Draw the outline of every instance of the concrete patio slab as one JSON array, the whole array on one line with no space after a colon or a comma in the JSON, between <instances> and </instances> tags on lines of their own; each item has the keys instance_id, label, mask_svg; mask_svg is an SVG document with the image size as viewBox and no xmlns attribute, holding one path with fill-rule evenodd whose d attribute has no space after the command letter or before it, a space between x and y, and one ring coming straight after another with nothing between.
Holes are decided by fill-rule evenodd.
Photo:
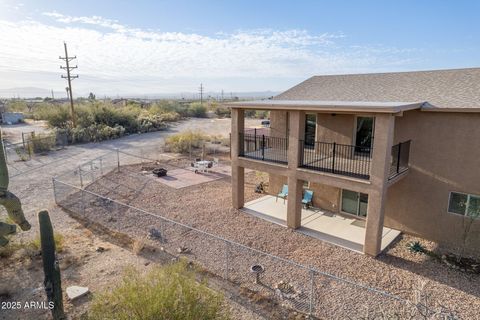
<instances>
[{"instance_id":1,"label":"concrete patio slab","mask_svg":"<svg viewBox=\"0 0 480 320\"><path fill-rule=\"evenodd\" d=\"M207 173L197 173L187 168L181 168L168 171L167 176L157 178L157 177L152 174L148 174L161 183L173 188L178 189L213 181L224 178L231 175L231 166L218 165L213 168Z\"/></svg>"},{"instance_id":2,"label":"concrete patio slab","mask_svg":"<svg viewBox=\"0 0 480 320\"><path fill-rule=\"evenodd\" d=\"M302 209L301 227L295 231L297 231L321 240L358 252L363 253L363 245L365 237L365 221L353 218L346 217L325 211L316 209ZM288 200L278 199L274 196L269 195L246 203L241 210L252 215L286 227L287 204ZM397 230L384 227L383 230L381 250L384 250L401 232Z\"/></svg>"}]
</instances>

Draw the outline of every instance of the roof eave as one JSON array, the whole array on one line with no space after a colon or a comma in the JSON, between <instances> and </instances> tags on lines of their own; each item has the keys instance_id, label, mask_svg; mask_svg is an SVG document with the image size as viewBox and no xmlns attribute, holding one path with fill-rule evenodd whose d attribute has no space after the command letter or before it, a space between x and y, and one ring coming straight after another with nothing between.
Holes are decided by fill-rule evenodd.
<instances>
[{"instance_id":1,"label":"roof eave","mask_svg":"<svg viewBox=\"0 0 480 320\"><path fill-rule=\"evenodd\" d=\"M234 102L223 104L229 108L254 109L277 110L297 110L308 111L323 112L346 113L397 113L399 112L420 109L424 103L423 102L404 104L393 106L376 107L374 106L342 105L333 104L329 105L317 104L319 105L303 104L300 102L293 104L270 103L266 102L244 101L246 102Z\"/></svg>"}]
</instances>

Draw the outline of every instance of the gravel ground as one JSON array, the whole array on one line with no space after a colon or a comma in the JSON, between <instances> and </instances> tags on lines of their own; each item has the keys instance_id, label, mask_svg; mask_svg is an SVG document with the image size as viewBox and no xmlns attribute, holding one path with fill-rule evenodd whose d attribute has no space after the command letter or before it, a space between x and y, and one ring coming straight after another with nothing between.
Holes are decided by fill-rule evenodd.
<instances>
[{"instance_id":1,"label":"gravel ground","mask_svg":"<svg viewBox=\"0 0 480 320\"><path fill-rule=\"evenodd\" d=\"M303 264L313 266L322 271L363 284L384 290L403 298L415 301L416 296L428 297L430 305L442 305L449 310L453 310L463 319L480 319L480 280L478 276L468 275L452 269L427 256L410 253L405 247L410 241L419 240L432 248L434 243L404 235L384 253L375 259L315 239L262 220L231 208L231 187L229 178L177 190L168 187L152 178L140 175L140 165L123 167L121 173L113 172L89 186L88 190L217 235L229 240ZM364 311L359 310L359 300L377 304L379 298L376 294L318 276L314 284L321 296L315 298L328 308L320 311L322 316L331 317L346 313L361 317ZM143 238L151 227L162 228L161 220L136 211L115 209L92 198L86 200L95 210L85 210L86 218L133 236ZM249 264L253 261L259 261L268 266L275 265L275 275L269 275L266 271L264 281L270 285L262 291L270 291L278 279L287 280L300 286L297 291L303 291L310 286L308 272L300 271L292 276L292 266L264 257L250 256L248 252L236 252L231 257L230 278L239 283L251 282L251 276L235 273L236 265ZM202 261L207 267L218 268L223 262L224 247L202 234L179 230L167 224L163 224L169 243L161 245L171 250L181 244L198 253L198 260L202 256L208 257ZM245 192L246 202L258 197L253 191L255 183L262 179L252 171L247 174ZM304 309L306 298L301 293L289 304ZM385 302L392 303L391 299L382 298ZM171 162L172 166L184 164Z\"/></svg>"}]
</instances>

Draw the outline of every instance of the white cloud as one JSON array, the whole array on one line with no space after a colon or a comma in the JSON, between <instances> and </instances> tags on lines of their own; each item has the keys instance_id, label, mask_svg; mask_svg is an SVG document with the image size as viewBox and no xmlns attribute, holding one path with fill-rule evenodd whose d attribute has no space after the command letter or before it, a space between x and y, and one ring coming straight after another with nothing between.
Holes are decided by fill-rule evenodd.
<instances>
[{"instance_id":1,"label":"white cloud","mask_svg":"<svg viewBox=\"0 0 480 320\"><path fill-rule=\"evenodd\" d=\"M245 91L282 90L300 80L314 74L347 72L370 71L393 66L397 68L412 61L398 58L409 54L395 48L371 47L351 47L342 45L344 34L312 34L304 30L244 30L233 33L220 33L210 36L192 33L166 32L133 28L112 20L97 16L87 17L74 17L55 12L45 12L44 16L54 21L49 23L30 20L16 22L0 21L0 40L3 45L0 51L0 87L30 86L62 88L64 84L60 78L61 73L59 55L63 55L63 41L67 41L70 54L77 56L79 79L74 82L80 92L96 91L108 94L120 92L139 93L183 91L194 91L200 81L204 82L209 90ZM38 83L38 76L29 83L25 74L33 72L43 75L44 83ZM2 73L11 75L17 73L18 77L1 77Z\"/></svg>"}]
</instances>

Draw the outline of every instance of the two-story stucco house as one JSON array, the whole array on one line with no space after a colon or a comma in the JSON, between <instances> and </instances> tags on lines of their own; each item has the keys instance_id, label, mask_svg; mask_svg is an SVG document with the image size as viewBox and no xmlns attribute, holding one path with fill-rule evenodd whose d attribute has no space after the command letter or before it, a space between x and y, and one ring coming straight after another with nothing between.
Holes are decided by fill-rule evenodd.
<instances>
[{"instance_id":1,"label":"two-story stucco house","mask_svg":"<svg viewBox=\"0 0 480 320\"><path fill-rule=\"evenodd\" d=\"M236 102L228 104L232 111L232 195L234 208L249 210L249 204L244 204L244 182L245 168L268 173L270 200L261 205L252 204L250 211L294 229L303 230L326 240L375 256L390 242L388 234L397 235L400 231L451 246L462 246L464 242L471 249L480 247L480 220L474 220L465 241L465 227L468 219L480 212L480 68L465 69L388 73L315 76L269 100ZM270 110L270 131L258 133L244 127L244 112L248 109ZM312 206L306 210L302 205L305 189L313 192ZM284 185L289 186L285 201L276 197ZM362 237L360 245L348 237L354 233Z\"/></svg>"}]
</instances>

